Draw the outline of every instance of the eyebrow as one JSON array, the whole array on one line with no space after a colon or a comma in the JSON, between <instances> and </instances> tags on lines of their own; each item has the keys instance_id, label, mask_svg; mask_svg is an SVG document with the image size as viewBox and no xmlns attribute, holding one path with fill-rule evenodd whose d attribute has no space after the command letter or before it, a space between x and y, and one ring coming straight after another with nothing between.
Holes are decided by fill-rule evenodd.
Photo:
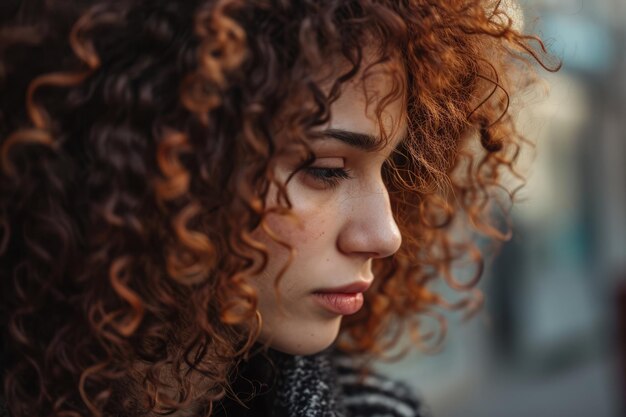
<instances>
[{"instance_id":1,"label":"eyebrow","mask_svg":"<svg viewBox=\"0 0 626 417\"><path fill-rule=\"evenodd\" d=\"M382 139L374 135L333 128L329 128L321 132L325 137L330 137L345 143L350 146L369 152L374 151L382 145ZM399 140L397 146L406 141L407 135L406 135L401 139Z\"/></svg>"},{"instance_id":2,"label":"eyebrow","mask_svg":"<svg viewBox=\"0 0 626 417\"><path fill-rule=\"evenodd\" d=\"M321 132L324 136L330 137L345 143L350 146L366 151L372 151L377 149L382 144L382 140L378 137L370 134L356 132L333 128L329 128Z\"/></svg>"}]
</instances>

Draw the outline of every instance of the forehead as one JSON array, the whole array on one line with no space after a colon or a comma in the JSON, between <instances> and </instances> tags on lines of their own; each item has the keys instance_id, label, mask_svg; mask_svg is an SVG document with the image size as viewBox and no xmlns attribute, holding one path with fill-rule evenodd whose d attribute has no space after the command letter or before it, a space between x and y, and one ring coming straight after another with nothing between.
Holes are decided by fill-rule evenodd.
<instances>
[{"instance_id":1,"label":"forehead","mask_svg":"<svg viewBox=\"0 0 626 417\"><path fill-rule=\"evenodd\" d=\"M383 139L381 146L389 145L395 147L398 141L406 135L407 126L406 103L406 77L403 65L400 59L393 58L384 62L373 62L372 55L366 54L362 65L355 77L343 85L339 96L330 106L330 119L324 129L338 129L366 134ZM336 68L344 69L347 64L338 59L334 62Z\"/></svg>"}]
</instances>

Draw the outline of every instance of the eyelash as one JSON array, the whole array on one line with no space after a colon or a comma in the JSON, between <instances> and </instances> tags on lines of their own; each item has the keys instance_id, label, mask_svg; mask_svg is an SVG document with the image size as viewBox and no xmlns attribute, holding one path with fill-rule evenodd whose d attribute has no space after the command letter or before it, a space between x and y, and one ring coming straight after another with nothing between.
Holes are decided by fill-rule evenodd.
<instances>
[{"instance_id":1,"label":"eyelash","mask_svg":"<svg viewBox=\"0 0 626 417\"><path fill-rule=\"evenodd\" d=\"M352 178L351 177L348 169L342 168L311 167L309 167L304 170L306 174L313 178L314 180L319 181L323 183L330 188L333 188L337 186L341 180L348 179Z\"/></svg>"}]
</instances>

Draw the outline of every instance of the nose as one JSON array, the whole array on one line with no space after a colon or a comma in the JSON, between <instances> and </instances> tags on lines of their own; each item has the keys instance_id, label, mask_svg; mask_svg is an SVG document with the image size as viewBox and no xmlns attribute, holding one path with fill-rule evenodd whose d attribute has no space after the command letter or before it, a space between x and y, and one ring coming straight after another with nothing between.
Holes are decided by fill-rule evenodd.
<instances>
[{"instance_id":1,"label":"nose","mask_svg":"<svg viewBox=\"0 0 626 417\"><path fill-rule=\"evenodd\" d=\"M338 247L341 252L352 255L356 254L370 258L383 258L394 254L400 247L402 240L401 234L393 215L387 190L381 180L375 190L364 192L347 200L345 210L345 221L338 237Z\"/></svg>"}]
</instances>

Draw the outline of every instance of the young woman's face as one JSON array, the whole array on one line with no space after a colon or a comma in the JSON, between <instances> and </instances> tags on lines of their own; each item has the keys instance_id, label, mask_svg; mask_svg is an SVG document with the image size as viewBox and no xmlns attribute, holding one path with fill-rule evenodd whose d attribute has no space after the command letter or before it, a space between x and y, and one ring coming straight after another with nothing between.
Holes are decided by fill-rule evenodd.
<instances>
[{"instance_id":1,"label":"young woman's face","mask_svg":"<svg viewBox=\"0 0 626 417\"><path fill-rule=\"evenodd\" d=\"M342 95L331 107L331 121L322 130L327 132L324 138L311 141L311 146L317 158L311 166L296 173L286 185L296 220L280 215L269 215L268 224L277 237L295 249L295 256L279 283L280 304L275 295L274 280L290 254L261 230L256 230L256 237L268 246L269 260L267 269L252 282L259 294L258 308L262 317L261 342L268 342L270 347L286 353L303 355L316 353L328 347L337 337L342 317L356 312L363 303L362 294L373 281L372 260L393 255L401 245L401 236L392 214L387 190L381 175L382 165L406 133L404 98L386 105L382 120L389 140L382 149L372 150L371 142L380 140L380 129L375 113L378 101L391 91L392 79L388 72L391 64L379 64L372 69L375 74L363 80L360 75L351 83L345 86ZM295 169L300 159L286 156L278 160L277 171L280 178L286 179ZM366 109L367 97L371 103Z\"/></svg>"}]
</instances>

